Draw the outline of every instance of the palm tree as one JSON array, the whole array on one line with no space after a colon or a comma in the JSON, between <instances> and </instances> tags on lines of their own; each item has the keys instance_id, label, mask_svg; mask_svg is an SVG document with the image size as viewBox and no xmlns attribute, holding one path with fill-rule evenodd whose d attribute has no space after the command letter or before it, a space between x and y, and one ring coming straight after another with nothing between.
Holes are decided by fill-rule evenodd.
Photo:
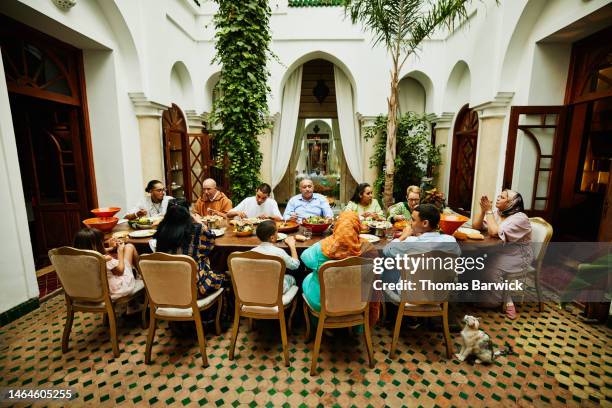
<instances>
[{"instance_id":1,"label":"palm tree","mask_svg":"<svg viewBox=\"0 0 612 408\"><path fill-rule=\"evenodd\" d=\"M452 30L455 23L465 20L467 17L466 4L472 0L345 0L345 13L349 15L353 24L359 21L374 34L374 45L383 44L391 56L392 60L390 94L387 100L388 106L387 138L386 143L384 195L383 200L387 207L393 203L393 188L395 165L399 74L409 56L413 54L422 41L429 37L436 29L443 25Z\"/></svg>"}]
</instances>

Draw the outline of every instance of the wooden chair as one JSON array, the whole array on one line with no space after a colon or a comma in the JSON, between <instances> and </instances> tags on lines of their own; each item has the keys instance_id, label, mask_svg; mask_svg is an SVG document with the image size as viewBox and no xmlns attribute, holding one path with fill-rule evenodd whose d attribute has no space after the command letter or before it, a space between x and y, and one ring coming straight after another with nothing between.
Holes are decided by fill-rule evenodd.
<instances>
[{"instance_id":1,"label":"wooden chair","mask_svg":"<svg viewBox=\"0 0 612 408\"><path fill-rule=\"evenodd\" d=\"M229 353L230 360L234 360L234 354L240 323L240 317L246 317L253 319L278 319L280 324L281 337L285 366L290 366L287 342L287 333L285 319L285 308L291 306L289 321L289 331L291 327L291 322L296 306L298 287L294 285L287 293L283 295L283 283L286 267L284 261L279 257L262 254L252 251L246 252L233 252L228 259L228 266L230 271L235 297L234 323L232 330L232 336Z\"/></svg>"},{"instance_id":2,"label":"wooden chair","mask_svg":"<svg viewBox=\"0 0 612 408\"><path fill-rule=\"evenodd\" d=\"M304 295L304 312L306 323L306 339L310 338L310 318L309 313L319 318L318 322L311 364L310 374L315 375L323 332L327 328L340 328L364 325L364 334L370 368L374 367L373 347L370 333L369 312L369 304L368 300L370 296L374 277L372 260L358 257L350 257L343 260L325 262L320 268L318 272L321 296L321 311L317 312L308 302Z\"/></svg>"},{"instance_id":3,"label":"wooden chair","mask_svg":"<svg viewBox=\"0 0 612 408\"><path fill-rule=\"evenodd\" d=\"M443 325L443 334L446 346L447 358L451 358L453 351L448 322L448 304L449 290L423 291L419 280L428 280L435 283L451 283L455 281L456 277L454 270L447 270L432 262L436 258L446 259L456 257L446 252L432 251L422 258L422 254L416 254L411 256L423 259L423 267L415 271L411 271L404 269L399 270L402 281L411 281L416 283L415 290L402 290L399 295L393 291L385 291L385 297L398 306L398 310L390 350L389 357L394 358L396 348L400 332L403 317L407 316L418 317L442 317ZM427 266L427 259L431 260Z\"/></svg>"},{"instance_id":4,"label":"wooden chair","mask_svg":"<svg viewBox=\"0 0 612 408\"><path fill-rule=\"evenodd\" d=\"M184 321L194 321L196 329L203 365L208 366L206 350L206 341L200 312L217 305L216 322L216 332L220 335L220 314L222 306L222 297L223 287L202 299L197 299L197 265L191 257L184 255L173 255L162 253L141 255L139 264L150 304L150 322L145 351L145 364L151 364L151 351L155 336L157 320Z\"/></svg>"},{"instance_id":5,"label":"wooden chair","mask_svg":"<svg viewBox=\"0 0 612 408\"><path fill-rule=\"evenodd\" d=\"M521 274L521 278L523 285L526 289L521 292L521 304L524 300L525 296L525 290L528 290L526 283L527 278L530 274L534 279L539 311L542 312L544 308L543 306L540 281L540 277L543 261L546 253L547 247L553 235L553 228L547 221L540 217L533 217L529 219L532 229L532 235L531 239L534 252L534 261L533 265L528 266L525 271ZM502 308L505 308L506 303L504 300ZM505 293L503 299L506 299Z\"/></svg>"},{"instance_id":6,"label":"wooden chair","mask_svg":"<svg viewBox=\"0 0 612 408\"><path fill-rule=\"evenodd\" d=\"M103 256L96 251L76 249L71 247L54 248L48 252L49 258L55 269L64 290L67 310L67 316L62 339L62 352L67 353L69 340L75 312L100 313L104 315L104 321L108 319L112 347L114 357L119 357L120 353L118 345L116 318L114 306L121 303L127 303L139 294L144 287L143 280L136 280L135 288L128 296L112 299L110 295L107 276L106 262ZM143 311L143 327L146 327L146 316Z\"/></svg>"}]
</instances>

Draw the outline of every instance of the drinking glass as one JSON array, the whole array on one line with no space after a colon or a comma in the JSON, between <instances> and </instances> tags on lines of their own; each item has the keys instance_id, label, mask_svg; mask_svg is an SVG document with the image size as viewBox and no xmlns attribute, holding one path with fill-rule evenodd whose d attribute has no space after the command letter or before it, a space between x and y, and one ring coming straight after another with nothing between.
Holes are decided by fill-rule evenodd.
<instances>
[{"instance_id":1,"label":"drinking glass","mask_svg":"<svg viewBox=\"0 0 612 408\"><path fill-rule=\"evenodd\" d=\"M312 238L312 229L307 227L305 227L303 231L303 234L306 239L309 240Z\"/></svg>"},{"instance_id":2,"label":"drinking glass","mask_svg":"<svg viewBox=\"0 0 612 408\"><path fill-rule=\"evenodd\" d=\"M385 231L385 236L386 240L390 241L393 240L394 236L394 232L393 228L387 228Z\"/></svg>"}]
</instances>

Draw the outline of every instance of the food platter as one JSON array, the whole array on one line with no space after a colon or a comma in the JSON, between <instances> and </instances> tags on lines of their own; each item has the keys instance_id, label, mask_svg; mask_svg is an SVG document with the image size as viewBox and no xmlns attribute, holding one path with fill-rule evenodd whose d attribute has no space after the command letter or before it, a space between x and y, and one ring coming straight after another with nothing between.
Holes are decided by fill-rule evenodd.
<instances>
[{"instance_id":1,"label":"food platter","mask_svg":"<svg viewBox=\"0 0 612 408\"><path fill-rule=\"evenodd\" d=\"M367 241L371 243L375 243L380 241L381 238L371 234L360 234L359 236Z\"/></svg>"},{"instance_id":2,"label":"food platter","mask_svg":"<svg viewBox=\"0 0 612 408\"><path fill-rule=\"evenodd\" d=\"M150 229L146 230L141 230L133 231L128 234L130 238L144 238L153 236L156 232L156 230Z\"/></svg>"},{"instance_id":3,"label":"food platter","mask_svg":"<svg viewBox=\"0 0 612 408\"><path fill-rule=\"evenodd\" d=\"M298 230L299 228L299 224L298 224L294 221L288 221L284 222L278 222L276 223L277 227L277 231L287 233L290 232L294 232Z\"/></svg>"}]
</instances>

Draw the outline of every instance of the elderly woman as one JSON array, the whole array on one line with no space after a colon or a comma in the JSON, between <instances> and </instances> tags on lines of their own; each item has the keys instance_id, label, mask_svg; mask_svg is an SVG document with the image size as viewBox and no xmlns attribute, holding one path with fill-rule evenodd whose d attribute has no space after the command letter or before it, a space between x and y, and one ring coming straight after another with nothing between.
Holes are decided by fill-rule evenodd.
<instances>
[{"instance_id":1,"label":"elderly woman","mask_svg":"<svg viewBox=\"0 0 612 408\"><path fill-rule=\"evenodd\" d=\"M497 236L505 243L511 243L511 245L505 245L501 251L488 259L485 271L488 282L502 282L506 278L512 278L523 273L533 260L533 249L531 243L531 225L527 216L524 212L524 206L522 196L513 190L505 189L497 197L494 210L491 200L486 196L481 197L480 202L481 211L471 225L477 229L487 229L489 236ZM516 309L511 298L501 299L500 292L496 291L492 295L496 301L505 301L505 309L507 317L513 320L517 318Z\"/></svg>"},{"instance_id":2,"label":"elderly woman","mask_svg":"<svg viewBox=\"0 0 612 408\"><path fill-rule=\"evenodd\" d=\"M385 217L383 211L377 200L373 198L373 190L369 183L360 183L357 187L352 198L351 199L344 210L347 211L352 211L365 218L371 218L381 220Z\"/></svg>"},{"instance_id":3,"label":"elderly woman","mask_svg":"<svg viewBox=\"0 0 612 408\"><path fill-rule=\"evenodd\" d=\"M392 223L407 220L407 221L411 220L411 214L414 209L420 204L421 194L421 189L417 186L412 185L407 188L406 197L407 202L401 202L389 207L389 214L388 221Z\"/></svg>"},{"instance_id":4,"label":"elderly woman","mask_svg":"<svg viewBox=\"0 0 612 408\"><path fill-rule=\"evenodd\" d=\"M321 311L320 287L318 271L322 264L330 260L339 260L354 256L376 257L379 254L372 244L360 239L359 235L360 227L360 222L358 216L355 212L347 211L341 213L335 225L333 235L322 240L307 249L302 253L301 258L307 268L312 271L304 280L302 286L304 294L310 306L317 311ZM378 317L378 307L371 307L370 316L374 318L370 323L374 325Z\"/></svg>"},{"instance_id":5,"label":"elderly woman","mask_svg":"<svg viewBox=\"0 0 612 408\"><path fill-rule=\"evenodd\" d=\"M139 203L125 215L125 218L129 220L145 216L153 217L160 216L164 216L167 210L169 201L173 198L165 194L166 190L163 183L158 180L150 180L145 189L147 195L141 199Z\"/></svg>"}]
</instances>

